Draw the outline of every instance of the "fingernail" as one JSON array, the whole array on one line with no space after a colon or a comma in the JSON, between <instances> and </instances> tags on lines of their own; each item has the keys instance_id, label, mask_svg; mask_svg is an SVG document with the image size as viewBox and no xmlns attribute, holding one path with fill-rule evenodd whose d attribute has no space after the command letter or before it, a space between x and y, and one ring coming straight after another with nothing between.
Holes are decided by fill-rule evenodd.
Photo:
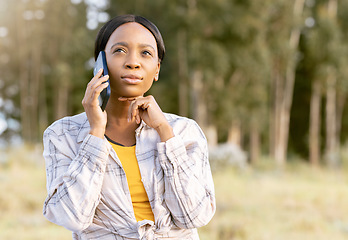
<instances>
[{"instance_id":1,"label":"fingernail","mask_svg":"<svg viewBox=\"0 0 348 240\"><path fill-rule=\"evenodd\" d=\"M104 69L101 68L101 70L100 68L98 72L100 72Z\"/></svg>"}]
</instances>

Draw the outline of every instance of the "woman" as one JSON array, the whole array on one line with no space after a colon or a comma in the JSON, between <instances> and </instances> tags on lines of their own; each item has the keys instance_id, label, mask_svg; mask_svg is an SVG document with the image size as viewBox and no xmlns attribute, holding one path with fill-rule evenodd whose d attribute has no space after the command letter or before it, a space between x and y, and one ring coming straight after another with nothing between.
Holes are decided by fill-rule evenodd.
<instances>
[{"instance_id":1,"label":"woman","mask_svg":"<svg viewBox=\"0 0 348 240\"><path fill-rule=\"evenodd\" d=\"M153 97L144 95L150 88L153 82L158 80L159 73L165 50L161 35L156 26L143 17L131 15L117 16L104 25L98 33L95 46L95 59L100 51L105 50L109 76L103 76L100 70L89 82L82 102L85 112L78 115L61 119L52 124L44 133L44 156L46 164L48 194L44 206L44 214L47 219L72 231L74 239L199 239L196 229L208 223L215 213L215 199L213 182L209 164L206 140L201 130L193 120L171 114L163 113ZM107 87L107 78L110 83L111 95L104 112L99 106L98 97L103 89Z\"/></svg>"}]
</instances>

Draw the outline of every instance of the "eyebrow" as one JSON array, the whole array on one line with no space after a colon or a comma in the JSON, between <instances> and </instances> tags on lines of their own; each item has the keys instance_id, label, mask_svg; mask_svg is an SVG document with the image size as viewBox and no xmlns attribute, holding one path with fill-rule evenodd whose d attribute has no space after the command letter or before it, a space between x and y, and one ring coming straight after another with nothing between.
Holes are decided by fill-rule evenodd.
<instances>
[{"instance_id":1,"label":"eyebrow","mask_svg":"<svg viewBox=\"0 0 348 240\"><path fill-rule=\"evenodd\" d=\"M114 44L109 48L111 49L118 45L119 45L123 46L128 47L128 43L124 42L118 42ZM155 52L155 49L152 45L148 44L140 44L139 46L142 48L148 47L154 50Z\"/></svg>"},{"instance_id":2,"label":"eyebrow","mask_svg":"<svg viewBox=\"0 0 348 240\"><path fill-rule=\"evenodd\" d=\"M129 45L125 42L118 42L114 44L109 48L111 49L115 47L117 45L119 45L127 47Z\"/></svg>"}]
</instances>

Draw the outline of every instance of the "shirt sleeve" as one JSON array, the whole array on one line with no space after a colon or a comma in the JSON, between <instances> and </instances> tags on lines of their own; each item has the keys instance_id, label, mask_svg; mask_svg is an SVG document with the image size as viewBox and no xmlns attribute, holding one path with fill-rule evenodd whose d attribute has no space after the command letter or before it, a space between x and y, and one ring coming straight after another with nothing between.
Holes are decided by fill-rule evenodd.
<instances>
[{"instance_id":1,"label":"shirt sleeve","mask_svg":"<svg viewBox=\"0 0 348 240\"><path fill-rule=\"evenodd\" d=\"M185 228L197 228L207 224L214 215L216 208L213 179L211 173L208 157L208 153L207 142L203 133L196 123L193 120L190 124L186 124L186 128L179 134L164 143L158 143L159 161L164 172L165 190L164 199L172 215L174 222L178 227Z\"/></svg>"},{"instance_id":2,"label":"shirt sleeve","mask_svg":"<svg viewBox=\"0 0 348 240\"><path fill-rule=\"evenodd\" d=\"M106 165L106 161L108 154L108 150L104 141L107 141L91 135L87 135L79 148L76 142L76 139L72 137L67 133L58 134L54 131L49 129L45 131L43 140L44 144L44 151L43 155L45 159L47 180L47 189L48 195L45 201L44 206L43 213L46 218L52 222L62 226L74 232L78 232L88 227L93 220L95 210L98 204Z\"/></svg>"}]
</instances>

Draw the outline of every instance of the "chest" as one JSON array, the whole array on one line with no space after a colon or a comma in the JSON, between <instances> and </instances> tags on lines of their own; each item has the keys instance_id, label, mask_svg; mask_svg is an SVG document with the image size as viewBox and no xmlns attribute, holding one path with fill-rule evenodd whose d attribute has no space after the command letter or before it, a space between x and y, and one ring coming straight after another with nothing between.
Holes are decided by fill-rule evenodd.
<instances>
[{"instance_id":1,"label":"chest","mask_svg":"<svg viewBox=\"0 0 348 240\"><path fill-rule=\"evenodd\" d=\"M130 181L129 176L139 179L139 177L151 204L156 199L160 199L164 192L163 170L160 166L158 159L158 152L155 144L145 144L145 146L141 143L137 143L135 150L135 158L130 165L126 163L124 159L121 161L115 150L111 149L108 159L108 161L105 172L101 193L106 202L112 202L111 206L119 203L126 204L132 204L131 196L132 192L130 191L129 184L133 184Z\"/></svg>"}]
</instances>

